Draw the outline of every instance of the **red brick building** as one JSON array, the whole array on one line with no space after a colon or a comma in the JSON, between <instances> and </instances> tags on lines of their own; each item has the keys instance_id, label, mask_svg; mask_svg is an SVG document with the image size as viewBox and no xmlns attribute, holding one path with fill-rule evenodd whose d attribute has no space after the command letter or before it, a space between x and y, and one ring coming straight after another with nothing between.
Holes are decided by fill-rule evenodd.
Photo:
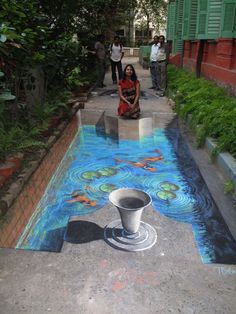
<instances>
[{"instance_id":1,"label":"red brick building","mask_svg":"<svg viewBox=\"0 0 236 314\"><path fill-rule=\"evenodd\" d=\"M226 87L231 93L236 95L236 0L173 0L169 2L168 12L167 33L167 40L170 42L172 50L171 55L171 62L177 65L195 72L197 77L202 76L215 81L220 86Z\"/></svg>"}]
</instances>

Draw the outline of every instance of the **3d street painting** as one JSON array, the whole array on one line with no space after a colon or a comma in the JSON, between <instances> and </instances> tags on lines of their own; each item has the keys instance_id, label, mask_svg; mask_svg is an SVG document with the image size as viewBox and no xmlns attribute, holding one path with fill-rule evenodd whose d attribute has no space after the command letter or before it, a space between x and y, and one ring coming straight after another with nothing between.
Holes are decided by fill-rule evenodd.
<instances>
[{"instance_id":1,"label":"3d street painting","mask_svg":"<svg viewBox=\"0 0 236 314\"><path fill-rule=\"evenodd\" d=\"M54 175L36 210L18 241L17 248L33 250L55 251L60 252L66 227L70 216L83 215L99 210L108 203L108 194L115 189L123 187L137 188L146 191L152 197L154 210L171 219L191 224L196 243L203 262L208 263L236 263L236 245L198 170L178 129L155 129L153 135L136 140L119 140L97 135L95 126L84 126L75 138Z\"/></svg>"}]
</instances>

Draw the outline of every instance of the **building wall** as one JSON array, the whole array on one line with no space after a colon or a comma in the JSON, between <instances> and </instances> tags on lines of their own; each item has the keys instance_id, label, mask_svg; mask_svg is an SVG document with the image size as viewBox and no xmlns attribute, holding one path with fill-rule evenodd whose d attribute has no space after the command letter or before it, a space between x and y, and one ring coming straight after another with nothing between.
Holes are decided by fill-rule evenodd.
<instances>
[{"instance_id":1,"label":"building wall","mask_svg":"<svg viewBox=\"0 0 236 314\"><path fill-rule=\"evenodd\" d=\"M226 87L231 92L236 96L236 39L227 39L221 38L215 41L213 40L206 40L204 46L203 57L201 65L201 75L214 81L220 86ZM196 67L198 51L199 47L199 41L185 41L184 44L183 67L190 70L195 71ZM173 60L173 62L176 58L176 55Z\"/></svg>"},{"instance_id":2,"label":"building wall","mask_svg":"<svg viewBox=\"0 0 236 314\"><path fill-rule=\"evenodd\" d=\"M236 20L236 0L170 0L168 6L167 35L167 39L171 44L172 50L172 55L170 62L182 67L189 69L197 73L197 76L202 75L217 82L218 85L228 88L232 93L236 95ZM202 43L204 45L203 56L202 53ZM195 68L198 63L198 69Z\"/></svg>"}]
</instances>

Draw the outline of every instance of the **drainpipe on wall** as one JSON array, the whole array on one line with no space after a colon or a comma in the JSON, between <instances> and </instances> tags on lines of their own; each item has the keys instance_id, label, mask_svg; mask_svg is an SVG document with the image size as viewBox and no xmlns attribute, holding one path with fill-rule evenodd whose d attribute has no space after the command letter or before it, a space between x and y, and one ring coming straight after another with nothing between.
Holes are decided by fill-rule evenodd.
<instances>
[{"instance_id":1,"label":"drainpipe on wall","mask_svg":"<svg viewBox=\"0 0 236 314\"><path fill-rule=\"evenodd\" d=\"M205 45L206 40L202 40L202 38L199 42L198 53L197 52L196 68L196 76L198 79L201 75L201 66L203 58L204 47Z\"/></svg>"},{"instance_id":2,"label":"drainpipe on wall","mask_svg":"<svg viewBox=\"0 0 236 314\"><path fill-rule=\"evenodd\" d=\"M183 39L182 44L181 54L180 61L180 67L183 68L184 53L184 48L185 42Z\"/></svg>"}]
</instances>

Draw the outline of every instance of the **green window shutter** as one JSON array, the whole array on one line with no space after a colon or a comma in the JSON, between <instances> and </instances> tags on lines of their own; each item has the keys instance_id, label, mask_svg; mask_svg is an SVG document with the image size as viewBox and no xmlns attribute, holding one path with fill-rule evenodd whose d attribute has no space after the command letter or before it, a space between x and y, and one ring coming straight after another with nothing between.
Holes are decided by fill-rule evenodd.
<instances>
[{"instance_id":1,"label":"green window shutter","mask_svg":"<svg viewBox=\"0 0 236 314\"><path fill-rule=\"evenodd\" d=\"M183 38L184 40L188 40L195 39L196 37L196 30L197 16L198 0L186 0L184 1L183 16L183 32L182 30Z\"/></svg>"},{"instance_id":2,"label":"green window shutter","mask_svg":"<svg viewBox=\"0 0 236 314\"><path fill-rule=\"evenodd\" d=\"M197 16L198 0L193 0L191 1L190 14L189 31L189 39L196 39L196 32Z\"/></svg>"},{"instance_id":3,"label":"green window shutter","mask_svg":"<svg viewBox=\"0 0 236 314\"><path fill-rule=\"evenodd\" d=\"M182 27L183 29L183 8L184 0L177 0L176 3L177 4L176 11L176 23L174 41L174 47L175 53L181 53L183 48Z\"/></svg>"},{"instance_id":4,"label":"green window shutter","mask_svg":"<svg viewBox=\"0 0 236 314\"><path fill-rule=\"evenodd\" d=\"M221 37L224 38L235 38L236 36L236 0L225 0L223 4L223 7L221 21Z\"/></svg>"},{"instance_id":5,"label":"green window shutter","mask_svg":"<svg viewBox=\"0 0 236 314\"><path fill-rule=\"evenodd\" d=\"M188 39L189 35L189 29L190 13L190 0L186 0L184 1L183 14L183 30L182 28L183 39Z\"/></svg>"},{"instance_id":6,"label":"green window shutter","mask_svg":"<svg viewBox=\"0 0 236 314\"><path fill-rule=\"evenodd\" d=\"M221 19L222 5L222 0L210 0L209 3L208 9L207 30L207 38L210 39L214 39L219 38L220 34Z\"/></svg>"},{"instance_id":7,"label":"green window shutter","mask_svg":"<svg viewBox=\"0 0 236 314\"><path fill-rule=\"evenodd\" d=\"M198 0L198 12L197 33L197 38L200 39L215 39L219 37L220 35L221 16L222 6L222 0Z\"/></svg>"},{"instance_id":8,"label":"green window shutter","mask_svg":"<svg viewBox=\"0 0 236 314\"><path fill-rule=\"evenodd\" d=\"M176 4L175 2L171 2L168 6L168 13L167 30L167 38L168 40L172 40L174 39L175 27L175 14Z\"/></svg>"},{"instance_id":9,"label":"green window shutter","mask_svg":"<svg viewBox=\"0 0 236 314\"><path fill-rule=\"evenodd\" d=\"M205 39L206 34L207 16L208 0L198 0L198 10L197 27L197 38L200 39Z\"/></svg>"}]
</instances>

